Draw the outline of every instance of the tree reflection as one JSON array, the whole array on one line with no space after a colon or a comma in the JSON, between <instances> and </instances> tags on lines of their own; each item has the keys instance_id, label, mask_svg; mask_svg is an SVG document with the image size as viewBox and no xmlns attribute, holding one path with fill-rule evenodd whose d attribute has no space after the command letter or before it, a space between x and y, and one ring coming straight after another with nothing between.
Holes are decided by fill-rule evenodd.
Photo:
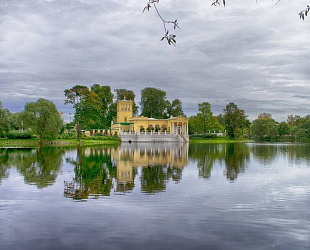
<instances>
[{"instance_id":1,"label":"tree reflection","mask_svg":"<svg viewBox=\"0 0 310 250\"><path fill-rule=\"evenodd\" d=\"M7 149L0 149L0 185L2 181L2 179L7 178L8 178L9 174L9 170L10 166L8 163L9 159L9 154Z\"/></svg>"},{"instance_id":2,"label":"tree reflection","mask_svg":"<svg viewBox=\"0 0 310 250\"><path fill-rule=\"evenodd\" d=\"M221 162L224 158L225 154L225 144L205 144L199 143L197 144L191 144L189 150L189 156L192 158L197 160L197 167L199 171L199 176L207 179L211 178L211 173L213 166L217 160Z\"/></svg>"},{"instance_id":3,"label":"tree reflection","mask_svg":"<svg viewBox=\"0 0 310 250\"><path fill-rule=\"evenodd\" d=\"M226 144L225 167L226 178L233 182L238 176L239 173L244 173L245 171L245 167L248 165L250 158L249 148L248 148L247 144L239 143L233 143L229 144Z\"/></svg>"},{"instance_id":4,"label":"tree reflection","mask_svg":"<svg viewBox=\"0 0 310 250\"><path fill-rule=\"evenodd\" d=\"M292 144L288 143L286 144L256 144L252 146L252 150L253 154L257 159L261 161L262 164L269 164L274 160L280 155L287 156L290 163L293 164L301 164L299 163L304 162L309 165L310 165L310 144L300 143L302 144Z\"/></svg>"},{"instance_id":5,"label":"tree reflection","mask_svg":"<svg viewBox=\"0 0 310 250\"><path fill-rule=\"evenodd\" d=\"M141 184L141 189L143 192L150 193L155 193L163 191L166 189L166 183L168 179L168 174L167 167L159 166L150 166L142 169Z\"/></svg>"},{"instance_id":6,"label":"tree reflection","mask_svg":"<svg viewBox=\"0 0 310 250\"><path fill-rule=\"evenodd\" d=\"M197 161L197 167L199 170L199 176L207 179L211 178L211 173L214 165L217 161L221 165L225 164L225 174L227 178L231 181L233 181L237 178L238 174L244 172L245 168L250 157L249 149L247 144L238 143L226 144L202 144L191 144L189 150L189 156Z\"/></svg>"},{"instance_id":7,"label":"tree reflection","mask_svg":"<svg viewBox=\"0 0 310 250\"><path fill-rule=\"evenodd\" d=\"M113 187L113 180L116 176L116 166L112 163L111 156L111 147L86 148L82 148L78 147L76 160L68 158L65 160L75 166L74 170L75 176L72 182L65 182L64 196L68 198L79 199L84 199L89 198L90 195L95 198L97 198L101 195L105 196L109 196Z\"/></svg>"},{"instance_id":8,"label":"tree reflection","mask_svg":"<svg viewBox=\"0 0 310 250\"><path fill-rule=\"evenodd\" d=\"M28 149L1 149L0 154L1 154L0 163L0 180L8 177L8 171L11 166L15 166L21 175L23 175L25 183L35 185L39 188L43 188L53 184L55 181L62 164L62 156L65 151L60 148L50 147L52 148Z\"/></svg>"},{"instance_id":9,"label":"tree reflection","mask_svg":"<svg viewBox=\"0 0 310 250\"><path fill-rule=\"evenodd\" d=\"M266 164L270 164L278 153L278 146L274 144L256 144L251 147L253 155L256 158L264 165ZM283 152L284 154L285 152L285 148Z\"/></svg>"},{"instance_id":10,"label":"tree reflection","mask_svg":"<svg viewBox=\"0 0 310 250\"><path fill-rule=\"evenodd\" d=\"M62 157L64 153L64 149L56 147L42 147L36 150L26 151L22 153L18 152L15 158L16 163L12 165L16 166L18 171L24 176L25 183L30 184L34 184L39 188L43 188L53 184L55 181L62 165Z\"/></svg>"}]
</instances>

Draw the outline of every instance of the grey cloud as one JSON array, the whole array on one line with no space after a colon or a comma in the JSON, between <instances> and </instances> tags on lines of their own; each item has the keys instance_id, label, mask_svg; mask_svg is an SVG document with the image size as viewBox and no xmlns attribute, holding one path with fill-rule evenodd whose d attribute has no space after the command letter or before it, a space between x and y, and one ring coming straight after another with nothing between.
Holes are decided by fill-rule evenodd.
<instances>
[{"instance_id":1,"label":"grey cloud","mask_svg":"<svg viewBox=\"0 0 310 250\"><path fill-rule=\"evenodd\" d=\"M246 111L249 116L254 118L261 112L271 112L276 119L283 119L290 113L305 115L309 113L306 107L309 103L308 99L299 97L310 95L309 82L309 48L310 36L304 30L309 30L309 23L298 20L298 4L284 2L276 8L272 3L253 3L243 0L229 4L226 8L211 8L209 4L201 0L172 3L166 2L160 3L160 9L164 17L179 19L181 30L176 30L178 46L171 47L159 41L163 33L163 28L154 11L142 14L143 3L133 0L126 1L74 0L21 0L7 1L1 6L0 21L0 80L1 90L0 99L6 107L17 112L26 102L38 97L45 97L55 102L60 110L69 110L63 103L63 90L77 84L91 85L95 83L110 85L112 89L127 88L134 90L139 101L141 89L147 86L158 87L166 91L169 99L179 98L183 103L184 109L188 116L197 113L197 104L206 100L210 103L215 114L221 113L227 103L234 102Z\"/></svg>"}]
</instances>

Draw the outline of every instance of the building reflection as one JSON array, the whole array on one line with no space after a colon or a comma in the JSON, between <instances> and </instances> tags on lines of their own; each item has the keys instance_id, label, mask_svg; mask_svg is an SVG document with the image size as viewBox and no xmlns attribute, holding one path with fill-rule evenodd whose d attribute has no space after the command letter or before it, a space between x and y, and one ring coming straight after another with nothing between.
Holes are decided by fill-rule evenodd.
<instances>
[{"instance_id":1,"label":"building reflection","mask_svg":"<svg viewBox=\"0 0 310 250\"><path fill-rule=\"evenodd\" d=\"M133 143L131 144L123 144L114 151L111 155L113 160L117 165L117 191L126 191L130 188L134 188L134 180L137 173L137 169L141 167L141 174L140 178L141 182L141 191L147 193L155 193L163 191L166 189L166 184L170 179L177 182L181 180L182 174L182 170L188 163L188 144L164 143Z\"/></svg>"},{"instance_id":2,"label":"building reflection","mask_svg":"<svg viewBox=\"0 0 310 250\"><path fill-rule=\"evenodd\" d=\"M119 193L131 192L135 187L135 182L141 180L141 191L144 193L156 193L164 191L169 180L176 182L180 181L182 177L182 170L188 163L188 144L170 144L164 143L156 144L150 143L140 144L131 144L123 144L117 147L80 148L77 152L75 159L67 158L67 162L74 165L74 171L75 175L72 181L66 181L64 185L64 196L68 198L77 199L97 198L101 196L109 196L112 192ZM139 172L139 178L137 178Z\"/></svg>"}]
</instances>

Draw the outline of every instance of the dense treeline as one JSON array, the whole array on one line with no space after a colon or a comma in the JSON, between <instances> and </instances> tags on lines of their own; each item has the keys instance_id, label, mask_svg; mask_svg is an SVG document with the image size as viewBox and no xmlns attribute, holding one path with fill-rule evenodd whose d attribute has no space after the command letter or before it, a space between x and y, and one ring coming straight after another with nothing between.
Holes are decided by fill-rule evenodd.
<instances>
[{"instance_id":1,"label":"dense treeline","mask_svg":"<svg viewBox=\"0 0 310 250\"><path fill-rule=\"evenodd\" d=\"M44 99L39 99L35 102L26 103L24 110L18 113L12 113L7 109L3 107L0 100L0 137L15 138L27 138L38 137L42 142L44 138L73 137L80 139L82 130L101 129L109 129L116 116L116 104L118 100L130 100L134 101L133 111L134 115L141 115L154 118L163 119L171 117L185 116L183 109L181 100L175 99L171 101L167 100L166 92L157 88L147 87L141 90L140 111L135 101L135 94L132 90L122 89L116 89L113 94L110 86L103 86L95 84L90 87L79 85L73 86L72 88L64 90L65 104L71 105L75 109L74 118L72 122L65 124L62 119L54 103ZM310 140L310 115L304 117L289 115L287 121L279 123L272 118L271 114L266 113L262 113L251 123L248 119L245 111L241 109L234 103L230 103L223 109L223 113L216 116L212 114L211 104L207 102L198 104L198 110L197 114L189 117L189 132L192 138L211 138L219 136L227 136L231 138L248 138L263 141L277 140L294 141L306 141Z\"/></svg>"}]
</instances>

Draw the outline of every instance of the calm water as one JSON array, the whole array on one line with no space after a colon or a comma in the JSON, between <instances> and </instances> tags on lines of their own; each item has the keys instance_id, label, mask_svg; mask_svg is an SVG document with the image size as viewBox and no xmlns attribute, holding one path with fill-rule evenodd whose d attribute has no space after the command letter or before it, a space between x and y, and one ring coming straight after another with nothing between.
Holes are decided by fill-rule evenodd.
<instances>
[{"instance_id":1,"label":"calm water","mask_svg":"<svg viewBox=\"0 0 310 250\"><path fill-rule=\"evenodd\" d=\"M193 144L189 145L171 144L151 144L124 144L119 147L100 147L73 149L58 148L28 149L0 149L0 249L205 249L310 249L310 145L304 144Z\"/></svg>"}]
</instances>

